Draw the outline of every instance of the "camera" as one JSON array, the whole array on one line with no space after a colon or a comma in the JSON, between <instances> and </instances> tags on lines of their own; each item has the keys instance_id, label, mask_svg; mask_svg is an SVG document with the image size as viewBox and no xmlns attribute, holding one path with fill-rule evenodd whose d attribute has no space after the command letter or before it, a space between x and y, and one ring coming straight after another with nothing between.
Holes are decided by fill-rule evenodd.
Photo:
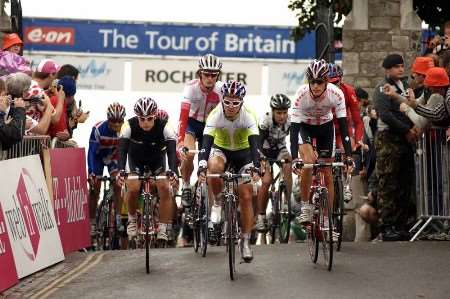
<instances>
[{"instance_id":1,"label":"camera","mask_svg":"<svg viewBox=\"0 0 450 299\"><path fill-rule=\"evenodd\" d=\"M384 87L382 86L380 86L379 89L380 92L383 93L384 93Z\"/></svg>"}]
</instances>

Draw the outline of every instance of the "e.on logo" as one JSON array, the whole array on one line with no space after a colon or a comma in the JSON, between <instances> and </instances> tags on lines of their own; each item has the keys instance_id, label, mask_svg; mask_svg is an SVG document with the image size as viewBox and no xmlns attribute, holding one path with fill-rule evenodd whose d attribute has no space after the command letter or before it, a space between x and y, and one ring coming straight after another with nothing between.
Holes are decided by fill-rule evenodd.
<instances>
[{"instance_id":1,"label":"e.on logo","mask_svg":"<svg viewBox=\"0 0 450 299\"><path fill-rule=\"evenodd\" d=\"M41 44L64 45L74 45L75 36L75 32L74 28L68 27L45 27L35 26L33 27L27 27L25 30L25 42L33 44Z\"/></svg>"}]
</instances>

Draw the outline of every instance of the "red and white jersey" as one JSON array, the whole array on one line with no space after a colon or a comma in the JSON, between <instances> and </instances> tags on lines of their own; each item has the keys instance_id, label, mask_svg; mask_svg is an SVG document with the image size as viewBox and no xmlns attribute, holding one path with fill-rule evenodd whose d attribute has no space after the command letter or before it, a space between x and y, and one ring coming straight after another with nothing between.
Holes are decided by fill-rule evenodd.
<instances>
[{"instance_id":1,"label":"red and white jersey","mask_svg":"<svg viewBox=\"0 0 450 299\"><path fill-rule=\"evenodd\" d=\"M185 87L183 92L183 96L182 107L188 103L190 107L189 113L189 117L201 122L205 122L207 117L212 110L219 104L222 98L221 90L222 82L218 81L212 91L208 92L202 91L200 84L201 84L199 79L195 79L188 82Z\"/></svg>"},{"instance_id":2,"label":"red and white jersey","mask_svg":"<svg viewBox=\"0 0 450 299\"><path fill-rule=\"evenodd\" d=\"M292 110L292 115L291 122L296 123L306 123L312 125L320 125L333 120L333 107L335 110L336 116L337 118L346 117L346 110L344 94L340 89L333 84L328 84L325 92L317 99L312 98L308 84L304 84L297 90Z\"/></svg>"}]
</instances>

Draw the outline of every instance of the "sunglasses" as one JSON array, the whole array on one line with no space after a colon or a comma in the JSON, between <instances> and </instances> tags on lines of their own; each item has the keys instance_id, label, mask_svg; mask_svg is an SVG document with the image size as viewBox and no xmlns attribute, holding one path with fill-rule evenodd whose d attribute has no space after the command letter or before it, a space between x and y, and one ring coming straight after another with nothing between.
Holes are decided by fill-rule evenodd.
<instances>
[{"instance_id":1,"label":"sunglasses","mask_svg":"<svg viewBox=\"0 0 450 299\"><path fill-rule=\"evenodd\" d=\"M312 85L315 84L320 85L326 82L326 80L316 79L314 79L308 82Z\"/></svg>"},{"instance_id":2,"label":"sunglasses","mask_svg":"<svg viewBox=\"0 0 450 299\"><path fill-rule=\"evenodd\" d=\"M237 101L223 100L223 104L228 107L237 107L241 105L242 101Z\"/></svg>"},{"instance_id":3,"label":"sunglasses","mask_svg":"<svg viewBox=\"0 0 450 299\"><path fill-rule=\"evenodd\" d=\"M143 122L147 121L149 122L155 119L155 116L150 116L146 117L138 117L139 121Z\"/></svg>"},{"instance_id":4,"label":"sunglasses","mask_svg":"<svg viewBox=\"0 0 450 299\"><path fill-rule=\"evenodd\" d=\"M214 78L218 76L218 73L204 72L201 73L201 74L206 77L209 78Z\"/></svg>"}]
</instances>

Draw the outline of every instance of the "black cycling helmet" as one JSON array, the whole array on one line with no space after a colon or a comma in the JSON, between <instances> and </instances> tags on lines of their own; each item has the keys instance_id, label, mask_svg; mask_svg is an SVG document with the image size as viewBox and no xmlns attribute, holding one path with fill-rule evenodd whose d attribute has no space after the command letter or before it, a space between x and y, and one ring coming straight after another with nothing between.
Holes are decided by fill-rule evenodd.
<instances>
[{"instance_id":1,"label":"black cycling helmet","mask_svg":"<svg viewBox=\"0 0 450 299\"><path fill-rule=\"evenodd\" d=\"M289 98L286 95L282 94L276 94L272 96L270 100L270 106L272 109L276 109L280 110L289 109L291 106L291 102Z\"/></svg>"}]
</instances>

